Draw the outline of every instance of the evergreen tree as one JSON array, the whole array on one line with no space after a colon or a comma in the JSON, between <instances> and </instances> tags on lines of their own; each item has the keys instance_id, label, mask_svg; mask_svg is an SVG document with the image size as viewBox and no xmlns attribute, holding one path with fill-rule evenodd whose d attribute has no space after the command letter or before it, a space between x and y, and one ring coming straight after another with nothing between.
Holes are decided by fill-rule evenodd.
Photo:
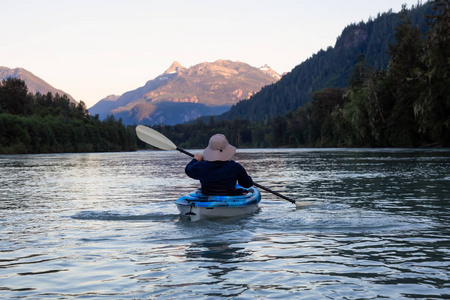
<instances>
[{"instance_id":1,"label":"evergreen tree","mask_svg":"<svg viewBox=\"0 0 450 300\"><path fill-rule=\"evenodd\" d=\"M12 114L25 115L30 111L30 107L31 99L28 95L28 89L24 81L14 77L10 77L3 80L0 89L0 112L7 112Z\"/></svg>"},{"instance_id":2,"label":"evergreen tree","mask_svg":"<svg viewBox=\"0 0 450 300\"><path fill-rule=\"evenodd\" d=\"M418 72L420 79L418 98L414 105L414 111L418 121L420 132L429 135L430 141L449 146L450 144L450 4L448 0L434 0L433 5L434 14L430 16L430 29L426 36L426 40L421 59L424 65L423 71Z\"/></svg>"},{"instance_id":3,"label":"evergreen tree","mask_svg":"<svg viewBox=\"0 0 450 300\"><path fill-rule=\"evenodd\" d=\"M402 12L402 23L396 28L396 43L390 45L390 52L391 58L387 73L388 88L391 96L390 102L393 103L392 113L387 121L388 125L388 133L391 146L417 146L417 141L419 140L417 124L415 121L413 105L419 92L417 71L421 69L420 55L422 48L422 43L419 29L412 26L408 18L407 10L404 5Z\"/></svg>"}]
</instances>

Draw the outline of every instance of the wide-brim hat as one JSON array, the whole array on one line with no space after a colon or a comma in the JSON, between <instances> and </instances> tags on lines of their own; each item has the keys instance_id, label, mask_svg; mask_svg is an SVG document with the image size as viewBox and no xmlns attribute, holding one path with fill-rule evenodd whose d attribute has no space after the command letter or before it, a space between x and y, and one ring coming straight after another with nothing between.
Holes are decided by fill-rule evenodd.
<instances>
[{"instance_id":1,"label":"wide-brim hat","mask_svg":"<svg viewBox=\"0 0 450 300\"><path fill-rule=\"evenodd\" d=\"M226 137L222 134L215 134L210 138L208 146L204 151L203 154L204 159L208 161L227 161L231 159L237 150L234 146L230 145Z\"/></svg>"}]
</instances>

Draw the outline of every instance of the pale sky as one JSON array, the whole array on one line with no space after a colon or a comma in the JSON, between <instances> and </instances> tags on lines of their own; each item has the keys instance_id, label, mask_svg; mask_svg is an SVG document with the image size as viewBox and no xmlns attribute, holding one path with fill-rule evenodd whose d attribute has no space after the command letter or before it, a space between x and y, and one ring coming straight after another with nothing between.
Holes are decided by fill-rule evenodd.
<instances>
[{"instance_id":1,"label":"pale sky","mask_svg":"<svg viewBox=\"0 0 450 300\"><path fill-rule=\"evenodd\" d=\"M409 8L417 4L418 0L262 0L207 0L203 1L175 0L19 0L0 0L0 66L11 68L21 67L26 69L55 87L69 93L78 101L83 100L89 108L103 98L111 94L119 95L144 85L146 81L153 79L164 72L175 60L187 67L204 62L211 62L221 59L244 62L257 68L267 64L278 73L288 72L320 50L334 45L338 36L347 25L367 20L391 9L395 12L400 11L403 3Z\"/></svg>"}]
</instances>

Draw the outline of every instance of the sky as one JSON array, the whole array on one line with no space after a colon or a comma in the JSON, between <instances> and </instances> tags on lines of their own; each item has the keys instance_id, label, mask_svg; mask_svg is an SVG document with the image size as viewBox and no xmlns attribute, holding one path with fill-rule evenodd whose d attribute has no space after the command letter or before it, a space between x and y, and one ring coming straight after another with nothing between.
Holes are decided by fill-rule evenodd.
<instances>
[{"instance_id":1,"label":"sky","mask_svg":"<svg viewBox=\"0 0 450 300\"><path fill-rule=\"evenodd\" d=\"M112 94L119 95L142 86L148 81L163 73L176 60L186 68L204 62L212 62L221 59L243 62L255 67L260 67L266 64L280 74L288 72L320 50L333 46L344 28L348 25L375 18L379 13L400 11L404 3L409 8L422 0L268 0L124 0L0 0L0 19L3 26L0 32L0 66L11 68L24 68L53 86L66 92L78 101L83 100L88 108L107 96Z\"/></svg>"}]
</instances>

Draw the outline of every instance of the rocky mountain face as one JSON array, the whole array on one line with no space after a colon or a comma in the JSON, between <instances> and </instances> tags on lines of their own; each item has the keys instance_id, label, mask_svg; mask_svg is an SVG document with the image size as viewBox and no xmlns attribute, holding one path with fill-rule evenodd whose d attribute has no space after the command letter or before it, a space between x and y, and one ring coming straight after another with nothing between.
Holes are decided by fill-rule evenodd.
<instances>
[{"instance_id":1,"label":"rocky mountain face","mask_svg":"<svg viewBox=\"0 0 450 300\"><path fill-rule=\"evenodd\" d=\"M260 68L259 69L266 74L271 76L277 81L283 77L272 69L267 65L267 64Z\"/></svg>"},{"instance_id":2,"label":"rocky mountain face","mask_svg":"<svg viewBox=\"0 0 450 300\"><path fill-rule=\"evenodd\" d=\"M72 102L76 103L75 99L67 93L59 89L55 88L43 80L32 73L22 68L18 68L12 69L5 67L0 67L0 80L6 79L10 77L19 78L24 81L27 86L29 93L35 94L39 92L41 94L46 94L49 92L53 94L66 95Z\"/></svg>"},{"instance_id":3,"label":"rocky mountain face","mask_svg":"<svg viewBox=\"0 0 450 300\"><path fill-rule=\"evenodd\" d=\"M98 114L100 118L104 118L108 115L113 115L117 118L121 118L125 124L146 124L151 125L164 123L171 125L192 120L204 115L214 115L222 113L227 110L234 104L241 100L247 99L263 87L279 80L280 76L267 65L259 69L241 62L234 62L227 60L219 60L212 63L206 62L187 68L175 61L164 73L154 79L149 81L143 86L119 96L110 96L101 100L88 110L93 115Z\"/></svg>"}]
</instances>

